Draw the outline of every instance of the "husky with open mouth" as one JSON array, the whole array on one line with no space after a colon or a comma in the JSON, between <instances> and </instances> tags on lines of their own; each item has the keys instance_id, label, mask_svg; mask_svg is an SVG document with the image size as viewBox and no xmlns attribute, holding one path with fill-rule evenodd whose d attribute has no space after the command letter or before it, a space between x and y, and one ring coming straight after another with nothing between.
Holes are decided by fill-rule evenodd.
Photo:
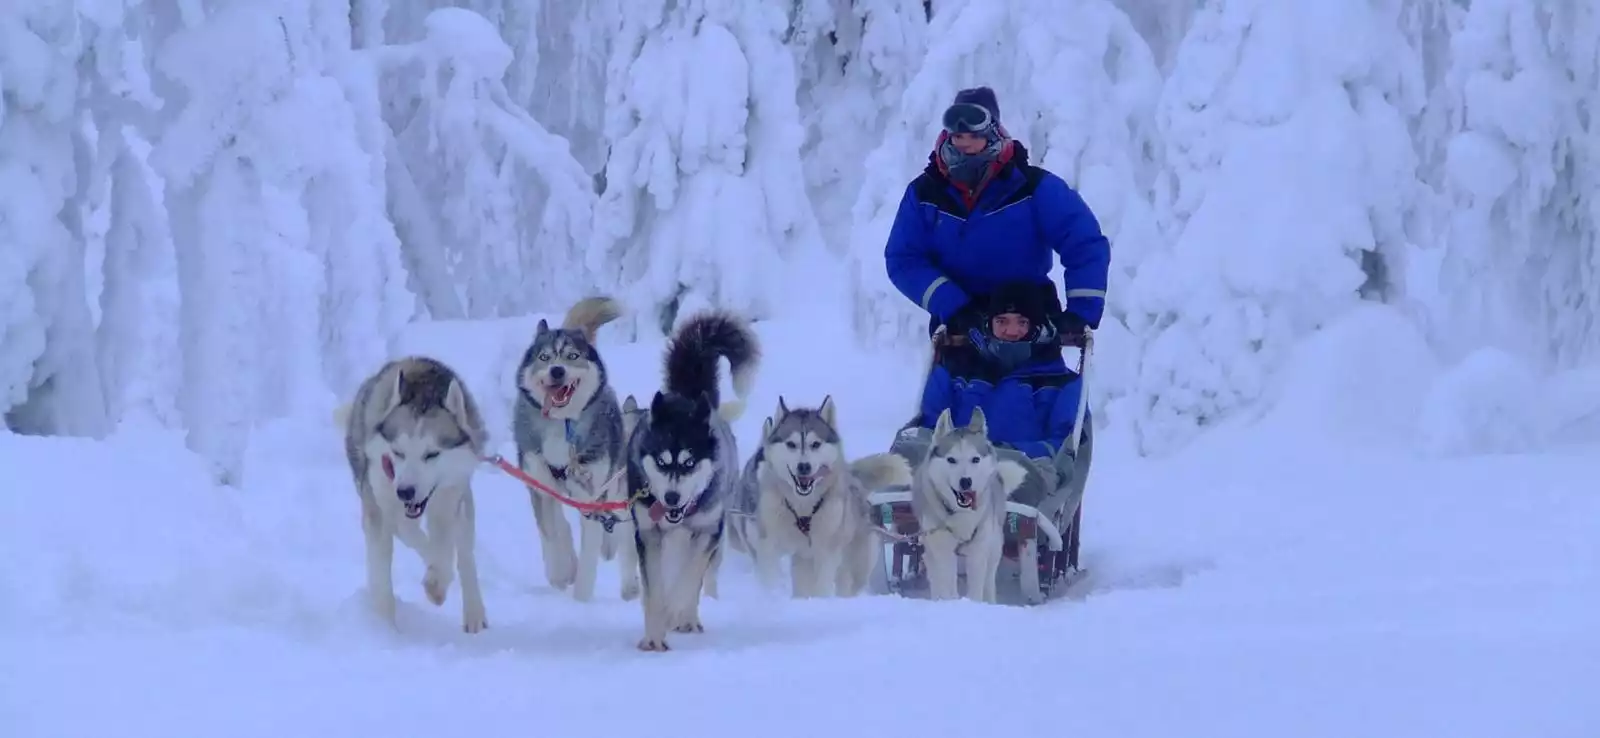
<instances>
[{"instance_id":1,"label":"husky with open mouth","mask_svg":"<svg viewBox=\"0 0 1600 738\"><path fill-rule=\"evenodd\" d=\"M911 485L911 468L905 458L887 451L848 462L836 419L836 404L830 395L817 407L790 407L780 395L776 413L764 421L762 443L743 468L737 507L743 514L736 516L730 538L736 549L751 553L765 585L776 583L780 559L789 557L793 597L854 596L866 588L879 563L881 544L868 495L879 488Z\"/></svg>"},{"instance_id":2,"label":"husky with open mouth","mask_svg":"<svg viewBox=\"0 0 1600 738\"><path fill-rule=\"evenodd\" d=\"M1000 458L987 435L987 424L982 408L975 408L966 426L955 426L949 408L943 411L936 422L927 456L913 470L912 505L921 533L931 599L955 599L958 595L958 559L965 559L966 598L991 603L996 602L996 579L1003 552L1006 502L1027 477L1027 469L1015 461Z\"/></svg>"},{"instance_id":3,"label":"husky with open mouth","mask_svg":"<svg viewBox=\"0 0 1600 738\"><path fill-rule=\"evenodd\" d=\"M421 555L427 569L422 583L429 602L442 606L455 575L460 574L463 630L472 634L488 627L475 558L475 508L470 482L488 444L488 436L476 402L456 373L443 363L430 358L414 356L388 362L359 386L354 401L339 408L334 419L344 430L344 447L361 504L366 547L368 594L379 616L394 625L396 606L391 573L395 538Z\"/></svg>"},{"instance_id":4,"label":"husky with open mouth","mask_svg":"<svg viewBox=\"0 0 1600 738\"><path fill-rule=\"evenodd\" d=\"M666 636L669 627L679 633L704 632L699 615L700 597L721 558L727 505L739 480L738 448L728 422L736 418L752 384L760 353L756 337L742 319L721 311L710 311L688 318L670 340L665 357L664 390L657 392L631 432L626 449L628 489L632 491L631 514L635 523L635 541L642 583L645 632L637 647L647 651L668 651ZM726 404L719 402L718 365L721 358L729 360L736 400Z\"/></svg>"},{"instance_id":5,"label":"husky with open mouth","mask_svg":"<svg viewBox=\"0 0 1600 738\"><path fill-rule=\"evenodd\" d=\"M620 479L607 486L621 467L625 417L595 343L599 328L621 316L621 306L611 298L601 296L582 299L570 308L560 328L553 328L542 318L517 370L518 397L513 408L513 433L522 470L545 485L584 502L619 502L627 498ZM625 511L582 514L579 550L575 557L573 537L564 504L536 490L530 490L547 582L559 590L571 585L578 601L592 601L600 560L609 560L621 548L621 597L628 601L638 596L640 589L632 545L632 522Z\"/></svg>"}]
</instances>

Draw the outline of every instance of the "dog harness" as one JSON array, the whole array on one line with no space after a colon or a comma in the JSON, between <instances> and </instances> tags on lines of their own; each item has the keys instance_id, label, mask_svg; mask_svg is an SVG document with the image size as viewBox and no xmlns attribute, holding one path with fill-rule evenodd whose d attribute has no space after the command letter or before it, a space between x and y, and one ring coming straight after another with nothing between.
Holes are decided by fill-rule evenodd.
<instances>
[{"instance_id":1,"label":"dog harness","mask_svg":"<svg viewBox=\"0 0 1600 738\"><path fill-rule=\"evenodd\" d=\"M938 501L941 507L945 508L947 521L955 516L959 509L970 509L973 513L977 512L977 500L974 496L974 508L953 508L941 497ZM979 528L975 527L972 535L964 540L959 540L954 550L959 555L965 555L965 548L977 538ZM954 533L953 529L947 524L925 531L918 532L918 537L923 538L934 531L941 530L948 530Z\"/></svg>"},{"instance_id":2,"label":"dog harness","mask_svg":"<svg viewBox=\"0 0 1600 738\"><path fill-rule=\"evenodd\" d=\"M576 429L576 423L571 420L563 420L564 437L568 444L569 456L568 465L556 466L547 462L547 466L553 479L564 484L568 482L572 475L571 468L575 461L571 456L571 449L577 446L579 439ZM606 533L614 533L615 526L623 519L612 511L588 511L580 513L581 518L600 523Z\"/></svg>"},{"instance_id":3,"label":"dog harness","mask_svg":"<svg viewBox=\"0 0 1600 738\"><path fill-rule=\"evenodd\" d=\"M645 505L648 509L648 513L652 522L660 524L667 514L667 506L655 496L647 481L629 498L632 502ZM709 492L709 488L682 507L685 520L697 512L700 500Z\"/></svg>"},{"instance_id":4,"label":"dog harness","mask_svg":"<svg viewBox=\"0 0 1600 738\"><path fill-rule=\"evenodd\" d=\"M796 509L786 497L783 501L786 507L794 518L797 529L809 539L811 531L811 521L827 498L823 496L812 509L810 513L802 517Z\"/></svg>"},{"instance_id":5,"label":"dog harness","mask_svg":"<svg viewBox=\"0 0 1600 738\"><path fill-rule=\"evenodd\" d=\"M553 478L558 481L566 482L569 475L569 469L573 461L571 457L571 449L575 447L579 439L576 430L576 424L571 420L564 420L563 423L565 439L568 445L568 465L558 466L546 463Z\"/></svg>"}]
</instances>

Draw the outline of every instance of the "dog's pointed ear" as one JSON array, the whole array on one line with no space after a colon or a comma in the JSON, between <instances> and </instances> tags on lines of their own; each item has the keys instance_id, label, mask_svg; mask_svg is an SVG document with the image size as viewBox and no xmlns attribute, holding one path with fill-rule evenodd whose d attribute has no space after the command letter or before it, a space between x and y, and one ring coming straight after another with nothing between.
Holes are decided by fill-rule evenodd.
<instances>
[{"instance_id":1,"label":"dog's pointed ear","mask_svg":"<svg viewBox=\"0 0 1600 738\"><path fill-rule=\"evenodd\" d=\"M935 440L942 438L950 433L953 428L952 415L952 411L947 408L941 412L936 422L933 432L933 436Z\"/></svg>"},{"instance_id":2,"label":"dog's pointed ear","mask_svg":"<svg viewBox=\"0 0 1600 738\"><path fill-rule=\"evenodd\" d=\"M451 378L444 400L444 408L464 426L468 426L466 419L468 415L465 390L458 378Z\"/></svg>"},{"instance_id":3,"label":"dog's pointed ear","mask_svg":"<svg viewBox=\"0 0 1600 738\"><path fill-rule=\"evenodd\" d=\"M762 430L762 439L770 439L775 427L775 420L771 417L764 419Z\"/></svg>"},{"instance_id":4,"label":"dog's pointed ear","mask_svg":"<svg viewBox=\"0 0 1600 738\"><path fill-rule=\"evenodd\" d=\"M825 396L819 408L819 414L829 426L837 426L835 406L830 395Z\"/></svg>"},{"instance_id":5,"label":"dog's pointed ear","mask_svg":"<svg viewBox=\"0 0 1600 738\"><path fill-rule=\"evenodd\" d=\"M975 407L966 427L971 432L987 437L987 424L985 415L981 407Z\"/></svg>"},{"instance_id":6,"label":"dog's pointed ear","mask_svg":"<svg viewBox=\"0 0 1600 738\"><path fill-rule=\"evenodd\" d=\"M703 391L696 396L694 411L694 416L696 420L704 420L710 417L713 407L713 403L709 394Z\"/></svg>"},{"instance_id":7,"label":"dog's pointed ear","mask_svg":"<svg viewBox=\"0 0 1600 738\"><path fill-rule=\"evenodd\" d=\"M544 335L551 331L547 319L541 318L536 328L536 338Z\"/></svg>"},{"instance_id":8,"label":"dog's pointed ear","mask_svg":"<svg viewBox=\"0 0 1600 738\"><path fill-rule=\"evenodd\" d=\"M622 407L623 413L634 413L638 411L638 406L636 398L630 394L626 396Z\"/></svg>"},{"instance_id":9,"label":"dog's pointed ear","mask_svg":"<svg viewBox=\"0 0 1600 738\"><path fill-rule=\"evenodd\" d=\"M650 410L652 417L659 417L663 414L666 397L659 389L655 393L652 399Z\"/></svg>"},{"instance_id":10,"label":"dog's pointed ear","mask_svg":"<svg viewBox=\"0 0 1600 738\"><path fill-rule=\"evenodd\" d=\"M373 400L375 406L380 410L378 417L385 417L402 403L402 399L407 389L404 374L404 366L399 366L394 371L393 380L376 388Z\"/></svg>"},{"instance_id":11,"label":"dog's pointed ear","mask_svg":"<svg viewBox=\"0 0 1600 738\"><path fill-rule=\"evenodd\" d=\"M782 395L778 395L778 406L774 417L782 417L790 412Z\"/></svg>"}]
</instances>

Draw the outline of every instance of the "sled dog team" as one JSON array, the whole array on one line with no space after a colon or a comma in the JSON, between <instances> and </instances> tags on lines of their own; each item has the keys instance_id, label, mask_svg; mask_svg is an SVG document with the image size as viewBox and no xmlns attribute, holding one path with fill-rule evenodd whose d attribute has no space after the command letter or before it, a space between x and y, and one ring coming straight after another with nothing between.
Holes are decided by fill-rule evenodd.
<instances>
[{"instance_id":1,"label":"sled dog team","mask_svg":"<svg viewBox=\"0 0 1600 738\"><path fill-rule=\"evenodd\" d=\"M756 337L742 319L714 310L690 317L668 340L661 388L644 408L631 396L620 402L595 345L598 328L621 316L619 303L604 296L577 301L556 329L542 319L517 368L512 426L519 469L542 485L580 501L627 505L618 513L584 513L576 546L561 501L529 487L548 583L584 602L593 598L599 561L620 557L622 599L640 598L645 618L640 650L668 651L667 632L703 632L699 609L702 593L716 597L716 576L726 543L752 556L765 583L777 581L779 558L789 558L794 597L854 596L867 587L882 553L868 491L888 486L910 486L923 541L933 598L956 598L958 558L965 558L969 598L994 602L995 574L1001 558L1006 500L1026 475L1021 465L997 457L980 410L966 427L953 427L948 410L939 419L927 457L913 460L888 452L848 461L830 396L815 407L791 407L780 397L775 414L764 421L760 446L742 467L729 423L741 413L762 355ZM429 602L442 606L454 578L460 577L463 630L475 634L488 626L475 555L475 514L471 477L492 453L478 403L454 370L431 357L411 356L386 362L337 413L348 461L361 502L369 597L379 616L394 624L396 604L391 574L395 538L419 554L427 566L422 585ZM719 397L718 361L729 360L735 399Z\"/></svg>"}]
</instances>

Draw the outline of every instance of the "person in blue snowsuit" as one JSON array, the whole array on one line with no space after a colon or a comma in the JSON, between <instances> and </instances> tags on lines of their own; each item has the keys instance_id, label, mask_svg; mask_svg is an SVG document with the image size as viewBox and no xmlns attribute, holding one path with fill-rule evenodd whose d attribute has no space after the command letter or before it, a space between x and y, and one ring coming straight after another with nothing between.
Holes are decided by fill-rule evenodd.
<instances>
[{"instance_id":1,"label":"person in blue snowsuit","mask_svg":"<svg viewBox=\"0 0 1600 738\"><path fill-rule=\"evenodd\" d=\"M899 291L930 314L930 336L941 324L949 334L969 337L967 347L946 347L926 379L920 415L895 441L895 451L920 462L939 414L948 407L956 424L966 424L974 407L983 407L991 436L1005 454L1030 460L1030 481L1012 497L1049 514L1080 497L1092 444L1087 410L1076 455L1068 446L1083 383L1065 364L1059 339L1097 328L1103 316L1110 260L1110 245L1087 203L1060 176L1028 163L1028 150L1001 127L997 98L990 88L980 87L959 91L943 117L943 128L925 169L905 190L885 247L886 274ZM1057 259L1063 268L1064 307L1049 274Z\"/></svg>"}]
</instances>

